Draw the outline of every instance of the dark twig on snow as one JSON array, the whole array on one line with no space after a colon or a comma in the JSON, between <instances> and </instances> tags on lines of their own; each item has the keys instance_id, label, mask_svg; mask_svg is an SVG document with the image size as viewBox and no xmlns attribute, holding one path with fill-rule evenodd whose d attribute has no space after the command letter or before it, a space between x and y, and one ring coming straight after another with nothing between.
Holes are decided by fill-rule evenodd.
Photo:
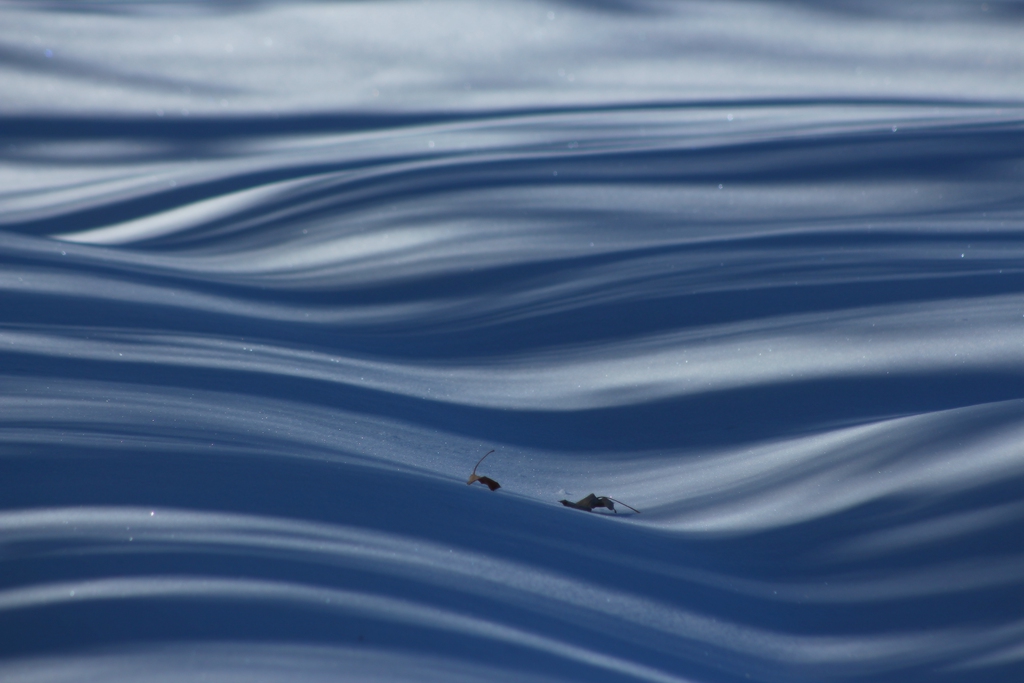
<instances>
[{"instance_id":1,"label":"dark twig on snow","mask_svg":"<svg viewBox=\"0 0 1024 683\"><path fill-rule=\"evenodd\" d=\"M467 485L470 485L475 482L478 481L487 486L492 491L499 489L501 484L490 478L485 476L480 476L475 473L477 468L487 456L495 451L491 450L482 457L474 467L472 473L467 481Z\"/></svg>"},{"instance_id":2,"label":"dark twig on snow","mask_svg":"<svg viewBox=\"0 0 1024 683\"><path fill-rule=\"evenodd\" d=\"M618 503L640 514L640 511L622 502L612 498L603 496L599 497L592 493L586 497L576 502L563 499L560 502L565 506L589 512L593 512L594 508L603 507L617 513L613 503Z\"/></svg>"}]
</instances>

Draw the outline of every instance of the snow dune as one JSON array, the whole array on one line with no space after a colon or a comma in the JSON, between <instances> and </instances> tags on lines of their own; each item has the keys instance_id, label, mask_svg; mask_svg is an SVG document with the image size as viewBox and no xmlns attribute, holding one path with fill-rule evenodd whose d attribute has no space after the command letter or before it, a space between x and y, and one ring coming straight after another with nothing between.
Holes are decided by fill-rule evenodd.
<instances>
[{"instance_id":1,"label":"snow dune","mask_svg":"<svg viewBox=\"0 0 1024 683\"><path fill-rule=\"evenodd\" d=\"M867 2L332 3L4 2L0 41L0 676L3 681L833 681L1019 681L1024 667L1024 251L1023 6L1001 1L886 4ZM586 514L558 504L594 492L638 507ZM464 484L475 462L493 447L480 472L501 482L498 492Z\"/></svg>"}]
</instances>

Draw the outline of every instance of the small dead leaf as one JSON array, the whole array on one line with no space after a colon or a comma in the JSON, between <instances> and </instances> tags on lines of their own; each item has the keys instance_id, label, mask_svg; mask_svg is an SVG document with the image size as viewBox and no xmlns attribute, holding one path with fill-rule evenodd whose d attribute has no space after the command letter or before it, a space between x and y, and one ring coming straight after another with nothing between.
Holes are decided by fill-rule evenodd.
<instances>
[{"instance_id":1,"label":"small dead leaf","mask_svg":"<svg viewBox=\"0 0 1024 683\"><path fill-rule=\"evenodd\" d=\"M480 476L476 474L476 470L480 463L489 455L495 451L491 450L480 459L476 465L467 481L467 486L477 481L487 486L492 492L500 488L500 484L491 478L484 476Z\"/></svg>"},{"instance_id":2,"label":"small dead leaf","mask_svg":"<svg viewBox=\"0 0 1024 683\"><path fill-rule=\"evenodd\" d=\"M576 502L569 501L564 499L560 501L564 506L589 512L593 512L594 508L603 507L617 513L613 503L618 503L640 514L640 511L618 500L608 497L599 497L592 493L584 498Z\"/></svg>"}]
</instances>

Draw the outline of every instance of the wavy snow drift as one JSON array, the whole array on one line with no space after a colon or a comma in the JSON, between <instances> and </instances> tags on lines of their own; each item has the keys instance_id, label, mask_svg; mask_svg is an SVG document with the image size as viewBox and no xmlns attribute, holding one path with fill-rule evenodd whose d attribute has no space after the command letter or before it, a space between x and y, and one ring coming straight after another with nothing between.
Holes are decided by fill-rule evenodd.
<instances>
[{"instance_id":1,"label":"wavy snow drift","mask_svg":"<svg viewBox=\"0 0 1024 683\"><path fill-rule=\"evenodd\" d=\"M0 669L2 681L370 681L933 682L1021 681L1024 676L1024 62L1024 10L1018 1L883 4L870 2L320 3L3 2L0 56ZM587 514L558 504L595 492L638 508ZM494 449L479 471L501 482L498 492L464 484L479 456Z\"/></svg>"}]
</instances>

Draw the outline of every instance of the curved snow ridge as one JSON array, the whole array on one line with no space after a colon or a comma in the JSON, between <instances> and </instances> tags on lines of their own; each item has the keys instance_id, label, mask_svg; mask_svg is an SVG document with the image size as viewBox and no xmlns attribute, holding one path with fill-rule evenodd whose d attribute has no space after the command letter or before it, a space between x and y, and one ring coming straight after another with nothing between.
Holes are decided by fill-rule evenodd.
<instances>
[{"instance_id":1,"label":"curved snow ridge","mask_svg":"<svg viewBox=\"0 0 1024 683\"><path fill-rule=\"evenodd\" d=\"M123 330L99 327L0 327L0 349L16 354L195 370L210 369L253 376L266 375L314 381L432 401L492 409L572 411L642 404L674 398L796 382L911 376L944 373L1024 373L1024 342L1015 341L1024 325L1017 296L976 299L773 318L769 320L694 328L684 332L626 339L523 357L491 358L485 363L388 361L230 337ZM950 330L946 322L954 317L958 324Z\"/></svg>"},{"instance_id":2,"label":"curved snow ridge","mask_svg":"<svg viewBox=\"0 0 1024 683\"><path fill-rule=\"evenodd\" d=\"M148 577L144 579L117 579L42 586L38 588L16 590L0 596L0 610L22 609L71 601L88 601L146 599L204 600L281 603L294 607L374 618L402 625L444 631L484 641L492 640L526 650L534 650L606 672L658 683L679 683L686 680L646 666L546 637L542 637L484 619L469 617L388 597L337 589L308 587L276 582L200 577Z\"/></svg>"},{"instance_id":3,"label":"curved snow ridge","mask_svg":"<svg viewBox=\"0 0 1024 683\"><path fill-rule=\"evenodd\" d=\"M370 644L352 645L305 644L264 642L183 642L125 647L98 653L27 658L0 663L0 674L10 683L32 683L43 680L59 683L111 681L115 682L168 683L197 678L216 683L232 683L242 680L258 683L326 683L340 680L377 681L384 683L418 683L425 680L452 683L475 683L480 681L542 683L573 679L555 677L507 663L497 666L485 660L441 656L400 647L386 648Z\"/></svg>"},{"instance_id":4,"label":"curved snow ridge","mask_svg":"<svg viewBox=\"0 0 1024 683\"><path fill-rule=\"evenodd\" d=\"M300 278L328 265L343 274L397 256L391 274L365 272L364 277L404 277L426 270L446 256L473 258L481 266L495 261L496 253L479 247L481 223L506 222L522 211L548 210L548 222L568 200L599 201L624 190L619 181L624 173L641 185L674 187L652 202L630 202L630 212L655 216L671 213L730 226L730 218L755 218L767 198L757 190L798 178L808 183L803 192L773 193L773 221L888 216L976 206L979 196L1013 198L1015 187L997 172L1007 167L1019 145L1021 108L981 103L942 106L931 103L880 106L853 101L842 107L811 102L760 105L737 102L675 108L657 105L501 117L501 112L479 112L476 120L444 125L402 127L344 135L304 134L301 120L289 134L245 136L247 121L211 123L242 134L231 142L205 151L202 165L156 152L142 164L131 156L116 164L104 157L59 159L74 144L37 157L23 154L15 168L32 169L31 181L21 180L13 173L5 228L13 232L45 233L67 242L97 245L139 245L147 262L207 274ZM975 167L979 183L974 195L919 166L952 156ZM837 155L844 155L856 186L827 181ZM909 171L897 184L879 183L876 170L889 165ZM122 147L131 129L107 139L89 140L89 148ZM729 188L716 202L696 190ZM168 246L189 252L186 259L160 252ZM954 139L958 144L936 150L935 139ZM73 163L89 170L75 178L66 167ZM139 144L152 145L152 131L146 131ZM458 224L468 217L476 231ZM71 232L64 225L91 225Z\"/></svg>"},{"instance_id":5,"label":"curved snow ridge","mask_svg":"<svg viewBox=\"0 0 1024 683\"><path fill-rule=\"evenodd\" d=\"M644 511L629 522L694 537L745 534L815 522L890 500L922 501L977 496L985 502L931 517L894 520L888 531L861 529L857 540L837 536L836 556L883 557L895 550L1008 524L1017 509L1003 498L986 498L980 491L1024 476L1024 405L1019 399L866 422L855 426L818 427L817 433L755 438L698 446L681 439L669 448L567 452L551 445L527 447L527 438L503 444L483 439L475 431L439 430L434 420L413 420L403 411L358 409L363 397L346 409L253 395L166 386L160 393L129 383L7 378L8 395L0 399L0 441L10 449L71 449L131 460L134 453L151 452L141 462L170 467L180 457L228 458L255 470L265 457L282 463L319 462L408 475L418 485L445 481L462 487L476 459L495 445L501 450L487 462L485 471L503 484L502 493L550 505L563 498L595 492L620 499ZM502 410L483 432L499 428L508 415Z\"/></svg>"},{"instance_id":6,"label":"curved snow ridge","mask_svg":"<svg viewBox=\"0 0 1024 683\"><path fill-rule=\"evenodd\" d=\"M447 683L469 683L478 681L548 683L559 680L583 681L588 669L560 678L508 664L498 667L483 660L465 661L454 656L447 658L399 648L387 649L367 645L353 646L258 642L254 643L231 642L221 643L186 642L126 647L97 653L27 658L0 663L0 671L11 683L34 683L39 680L66 683L85 681L139 681L145 683L166 683L199 676L215 683L243 680L259 683L312 682L347 680L370 680L388 683L411 683L423 681L443 681ZM968 670L1003 661L1014 661L1019 655L1019 647L1010 646L1002 652L947 669L951 671Z\"/></svg>"},{"instance_id":7,"label":"curved snow ridge","mask_svg":"<svg viewBox=\"0 0 1024 683\"><path fill-rule=\"evenodd\" d=\"M973 492L1024 476L1024 402L1015 400L885 420L813 434L713 450L703 448L696 457L679 454L648 454L630 463L620 462L599 468L608 477L613 466L621 468L614 478L618 491L645 506L642 523L693 534L734 534L797 525L896 499L913 500L973 498ZM849 539L836 535L827 554L864 558L935 543L1019 521L1021 510L1016 503L994 500L969 506L971 512L936 514L936 519L892 521L892 527Z\"/></svg>"},{"instance_id":8,"label":"curved snow ridge","mask_svg":"<svg viewBox=\"0 0 1024 683\"><path fill-rule=\"evenodd\" d=\"M220 572L244 575L127 575L30 584L0 592L0 619L13 613L45 609L71 612L91 604L138 603L145 610L147 605L170 600L188 610L188 604L238 603L247 609L326 613L328 621L355 622L356 628L376 637L377 657L387 657L392 647L400 650L409 630L457 634L478 645L449 655L448 666L480 661L481 652L492 652L488 640L514 649L536 652L576 666L645 681L689 680L666 672L678 669L684 660L734 673L765 671L781 664L811 676L814 672L886 673L894 668L965 662L1004 647L1024 632L1024 622L1011 622L995 630L932 628L923 625L884 636L801 634L767 630L763 625L730 622L728 618L700 613L581 580L526 563L421 539L324 523L169 509L63 508L0 515L0 527L19 557L34 559L52 572L54 563L119 556L122 569L130 559L197 557ZM307 567L302 571L308 575L315 565L335 569L337 574L320 571L316 581L300 583L261 577L252 560L268 559ZM416 590L414 600L399 597L410 590L402 585L381 593L387 577L434 588ZM717 587L726 593L757 599L746 589ZM350 640L351 623L331 640ZM776 595L786 584L763 582ZM373 579L353 579L353 571ZM797 594L788 598L794 604L802 602ZM338 586L362 585L357 591Z\"/></svg>"}]
</instances>

